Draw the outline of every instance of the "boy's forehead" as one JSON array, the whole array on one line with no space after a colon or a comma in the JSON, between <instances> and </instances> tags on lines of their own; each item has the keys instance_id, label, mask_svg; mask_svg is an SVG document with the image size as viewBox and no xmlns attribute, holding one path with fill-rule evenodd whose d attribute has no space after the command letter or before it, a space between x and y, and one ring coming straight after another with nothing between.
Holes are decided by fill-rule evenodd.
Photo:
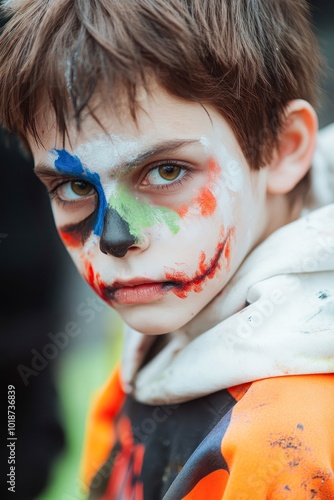
<instances>
[{"instance_id":1,"label":"boy's forehead","mask_svg":"<svg viewBox=\"0 0 334 500\"><path fill-rule=\"evenodd\" d=\"M67 123L67 133L66 141L74 147L83 142L89 141L94 137L100 136L102 130L111 136L119 136L143 140L149 136L155 138L159 137L172 139L179 134L186 135L196 133L199 128L209 131L213 124L211 116L216 114L214 110L209 107L204 108L200 103L192 102L170 95L160 87L156 87L149 93L144 93L141 98L136 100L134 117L129 101L123 96L119 99L116 105L103 98L104 94L96 94L90 104L90 109L83 112L79 130L75 121L70 119ZM39 131L44 140L63 141L63 137L57 137L56 120L53 112L49 107L40 112Z\"/></svg>"},{"instance_id":2,"label":"boy's forehead","mask_svg":"<svg viewBox=\"0 0 334 500\"><path fill-rule=\"evenodd\" d=\"M42 146L38 146L33 141L29 141L36 163L53 163L49 152L55 149L64 149L81 157L88 166L94 164L98 155L100 165L116 165L136 163L147 160L154 154L168 154L191 145L208 149L216 144L223 145L229 149L238 150L238 145L234 135L223 118L212 108L169 95L162 89L157 87L149 94L145 94L142 98L136 114L136 120L132 115L129 107L124 101L115 109L108 102L102 103L100 98L96 96L92 104L93 114L86 113L80 125L79 131L74 122L68 124L65 142L57 131L53 114L50 109L41 115L39 130Z\"/></svg>"}]
</instances>

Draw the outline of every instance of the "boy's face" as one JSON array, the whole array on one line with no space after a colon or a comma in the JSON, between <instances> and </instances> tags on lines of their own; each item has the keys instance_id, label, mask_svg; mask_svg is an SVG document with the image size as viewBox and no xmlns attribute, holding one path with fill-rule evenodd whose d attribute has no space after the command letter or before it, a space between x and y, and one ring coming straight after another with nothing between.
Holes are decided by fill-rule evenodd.
<instances>
[{"instance_id":1,"label":"boy's face","mask_svg":"<svg viewBox=\"0 0 334 500\"><path fill-rule=\"evenodd\" d=\"M70 143L63 145L54 128L39 127L44 147L31 143L37 173L51 193L53 211L57 228L62 239L81 274L100 296L119 312L127 324L144 333L157 334L176 330L186 324L220 292L265 230L265 169L260 172L251 171L231 130L225 121L214 109L174 98L157 87L150 97L142 93L136 126L127 109L116 112L107 107L96 112L106 132L90 117L85 118L80 133L70 127Z\"/></svg>"}]
</instances>

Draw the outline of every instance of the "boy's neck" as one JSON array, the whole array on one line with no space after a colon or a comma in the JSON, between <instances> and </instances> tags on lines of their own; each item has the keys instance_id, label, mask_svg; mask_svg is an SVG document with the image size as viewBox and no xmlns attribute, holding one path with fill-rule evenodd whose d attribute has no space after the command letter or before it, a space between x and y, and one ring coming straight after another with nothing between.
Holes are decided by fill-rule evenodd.
<instances>
[{"instance_id":1,"label":"boy's neck","mask_svg":"<svg viewBox=\"0 0 334 500\"><path fill-rule=\"evenodd\" d=\"M268 201L268 208L267 223L266 228L260 239L257 243L258 244L265 240L268 237L275 231L284 226L296 220L300 217L302 211L303 203L301 198L296 201L292 202L287 196L269 196Z\"/></svg>"}]
</instances>

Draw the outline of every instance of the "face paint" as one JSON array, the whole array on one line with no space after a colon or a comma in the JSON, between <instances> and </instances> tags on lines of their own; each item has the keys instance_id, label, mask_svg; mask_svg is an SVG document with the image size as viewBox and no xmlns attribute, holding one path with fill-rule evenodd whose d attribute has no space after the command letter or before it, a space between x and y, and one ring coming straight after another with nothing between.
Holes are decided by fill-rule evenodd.
<instances>
[{"instance_id":1,"label":"face paint","mask_svg":"<svg viewBox=\"0 0 334 500\"><path fill-rule=\"evenodd\" d=\"M177 271L167 272L165 276L166 282L159 285L162 289L161 293L173 292L178 298L185 299L191 291L197 293L202 291L206 280L210 280L214 279L217 273L221 268L221 257L224 256L227 269L229 265L231 239L235 230L231 228L224 239L218 243L214 254L209 263L207 263L207 257L206 252L201 252L199 259L198 268L194 276L190 278L186 273ZM84 272L86 281L102 299L113 305L113 295L115 291L112 286L108 286L101 278L99 273L95 273L92 265L89 260L84 260ZM221 234L223 238L224 229L222 227Z\"/></svg>"},{"instance_id":2,"label":"face paint","mask_svg":"<svg viewBox=\"0 0 334 500\"><path fill-rule=\"evenodd\" d=\"M84 265L84 269L85 279L86 281L89 285L101 298L105 300L105 290L107 286L102 280L100 276L100 274L96 273L95 272L92 265L90 261L86 260L84 260L83 265Z\"/></svg>"},{"instance_id":3,"label":"face paint","mask_svg":"<svg viewBox=\"0 0 334 500\"><path fill-rule=\"evenodd\" d=\"M214 256L211 259L209 264L206 263L207 257L206 252L201 252L199 260L198 268L195 274L192 278L183 272L171 272L166 273L166 280L174 283L173 293L180 298L185 299L190 292L194 292L198 293L202 291L204 283L207 279L212 280L215 276L217 271L221 269L221 264L220 260L223 254L228 266L230 255L230 241L234 231L232 227L228 232L226 238L222 241L218 243ZM221 234L224 235L224 229L222 228Z\"/></svg>"},{"instance_id":4,"label":"face paint","mask_svg":"<svg viewBox=\"0 0 334 500\"><path fill-rule=\"evenodd\" d=\"M85 219L79 223L67 225L62 227L58 229L59 234L62 239L64 244L72 248L78 248L82 246L88 238L92 231L94 226L94 222L96 215L95 211Z\"/></svg>"},{"instance_id":5,"label":"face paint","mask_svg":"<svg viewBox=\"0 0 334 500\"><path fill-rule=\"evenodd\" d=\"M217 207L217 201L216 197L212 191L214 187L217 180L221 174L221 169L215 160L211 158L208 163L208 169L209 175L208 182L208 186L204 186L196 197L192 199L190 203L179 208L177 212L183 218L189 214L191 207L198 207L200 211L200 215L203 217L210 217L215 211Z\"/></svg>"},{"instance_id":6,"label":"face paint","mask_svg":"<svg viewBox=\"0 0 334 500\"><path fill-rule=\"evenodd\" d=\"M79 133L74 124L68 123L69 139L64 146L51 127L44 133L42 128L43 148L33 142L31 146L36 165L48 190L60 182L82 181L91 184L97 192L83 200L69 184L64 190L63 200L81 200L77 203L59 204L56 196L52 203L56 225L79 271L98 295L117 311L128 325L142 333L159 334L175 331L194 318L224 288L263 233L266 226L266 175L251 169L229 125L210 105L206 106L207 114L199 104L177 99L158 88L140 104L136 124L124 109L121 119L112 107L94 107L103 131L89 114L85 115ZM103 253L99 244L105 225L107 209L113 210L128 226L128 233L137 240L134 246L122 259L111 258ZM171 188L161 187L160 178L147 179L148 173L154 170L159 173L158 167L173 161L178 163L184 171L178 181L173 181ZM43 166L53 165L60 175L43 173ZM113 219L109 228L112 234ZM221 235L223 225L227 230ZM173 143L183 144L174 148Z\"/></svg>"},{"instance_id":7,"label":"face paint","mask_svg":"<svg viewBox=\"0 0 334 500\"><path fill-rule=\"evenodd\" d=\"M229 151L223 144L215 132L213 138L205 137L201 137L201 142L204 148L210 155L213 153L215 158L211 157L209 161L210 183L211 192L216 198L217 206L224 215L225 223L232 224L235 217L231 208L232 207L230 198L225 193L222 197L220 191L223 192L229 191L235 193L242 191L244 183L243 166Z\"/></svg>"},{"instance_id":8,"label":"face paint","mask_svg":"<svg viewBox=\"0 0 334 500\"><path fill-rule=\"evenodd\" d=\"M120 258L125 256L129 248L134 245L137 241L135 237L131 235L129 225L119 214L117 211L109 206L105 214L104 226L100 241L100 248L103 253L115 256Z\"/></svg>"},{"instance_id":9,"label":"face paint","mask_svg":"<svg viewBox=\"0 0 334 500\"><path fill-rule=\"evenodd\" d=\"M91 171L83 166L78 156L70 154L65 150L52 150L58 155L54 162L56 169L65 174L70 175L88 182L94 187L97 192L99 200L99 204L96 212L83 221L79 223L60 228L59 232L65 244L74 248L79 246L85 242L93 228L95 236L101 236L103 231L107 206L105 195L101 184L99 175ZM143 229L150 227L156 224L165 224L174 235L179 231L179 215L174 211L165 207L156 207L151 205L147 202L139 202L127 191L125 187L116 187L116 193L111 196L109 202L109 206L119 214L120 219L129 225L129 233L137 240L139 239Z\"/></svg>"},{"instance_id":10,"label":"face paint","mask_svg":"<svg viewBox=\"0 0 334 500\"><path fill-rule=\"evenodd\" d=\"M229 154L228 150L224 146L221 142L219 145L219 148L213 147L212 141L205 137L201 138L201 142L206 150L209 151L215 150L215 155L217 159L218 163L222 168L222 179L226 188L233 192L237 192L241 190L243 185L243 172L242 167L238 160Z\"/></svg>"},{"instance_id":11,"label":"face paint","mask_svg":"<svg viewBox=\"0 0 334 500\"><path fill-rule=\"evenodd\" d=\"M74 248L80 247L82 244L82 240L81 235L79 232L75 231L67 230L64 228L63 229L59 229L58 232L64 244L69 247Z\"/></svg>"},{"instance_id":12,"label":"face paint","mask_svg":"<svg viewBox=\"0 0 334 500\"><path fill-rule=\"evenodd\" d=\"M102 136L88 142L79 145L75 150L76 155L80 158L81 162L86 165L98 165L99 171L102 173L112 174L114 175L128 173L126 165L136 159L143 145L142 141L138 141L114 134L110 136Z\"/></svg>"},{"instance_id":13,"label":"face paint","mask_svg":"<svg viewBox=\"0 0 334 500\"><path fill-rule=\"evenodd\" d=\"M217 202L215 197L212 192L208 189L207 188L203 188L198 196L195 200L195 201L199 206L201 211L201 215L204 217L208 217L212 215L215 211L217 206Z\"/></svg>"},{"instance_id":14,"label":"face paint","mask_svg":"<svg viewBox=\"0 0 334 500\"><path fill-rule=\"evenodd\" d=\"M200 210L200 215L204 217L208 217L212 215L215 211L217 207L217 203L216 198L212 192L208 188L204 187L200 191L199 195L192 200L189 205L184 205L176 211L182 218L186 217L189 213L191 209L191 207L198 206Z\"/></svg>"},{"instance_id":15,"label":"face paint","mask_svg":"<svg viewBox=\"0 0 334 500\"><path fill-rule=\"evenodd\" d=\"M96 211L95 220L93 227L95 235L99 236L102 234L105 211L107 207L107 203L103 189L100 180L100 176L96 173L91 172L91 171L83 166L78 156L72 155L65 150L60 150L54 149L52 152L58 156L54 161L54 165L56 169L66 175L72 176L74 177L90 183L95 189L98 195L98 206ZM71 232L70 228L66 229L62 228L62 232ZM85 220L90 222L91 222L90 217Z\"/></svg>"},{"instance_id":16,"label":"face paint","mask_svg":"<svg viewBox=\"0 0 334 500\"><path fill-rule=\"evenodd\" d=\"M139 240L143 230L151 227L157 224L165 224L174 235L180 231L179 221L180 217L174 210L164 207L151 205L146 201L139 201L131 195L125 187L118 185L116 189L109 199L109 206L118 212L122 219L126 221L129 225L129 230L133 237Z\"/></svg>"}]
</instances>

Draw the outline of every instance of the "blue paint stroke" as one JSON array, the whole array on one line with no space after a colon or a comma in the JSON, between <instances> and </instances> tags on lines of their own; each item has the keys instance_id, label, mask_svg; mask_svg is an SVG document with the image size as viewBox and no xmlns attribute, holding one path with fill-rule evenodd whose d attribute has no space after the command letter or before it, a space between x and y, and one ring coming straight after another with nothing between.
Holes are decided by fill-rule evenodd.
<instances>
[{"instance_id":1,"label":"blue paint stroke","mask_svg":"<svg viewBox=\"0 0 334 500\"><path fill-rule=\"evenodd\" d=\"M94 235L101 236L103 230L104 218L108 204L101 184L100 177L97 173L91 171L83 166L80 160L77 156L71 154L65 150L59 150L55 149L52 151L58 155L54 162L54 165L56 169L66 175L70 175L89 183L94 187L98 195L98 203L99 203L97 216L94 227Z\"/></svg>"}]
</instances>

